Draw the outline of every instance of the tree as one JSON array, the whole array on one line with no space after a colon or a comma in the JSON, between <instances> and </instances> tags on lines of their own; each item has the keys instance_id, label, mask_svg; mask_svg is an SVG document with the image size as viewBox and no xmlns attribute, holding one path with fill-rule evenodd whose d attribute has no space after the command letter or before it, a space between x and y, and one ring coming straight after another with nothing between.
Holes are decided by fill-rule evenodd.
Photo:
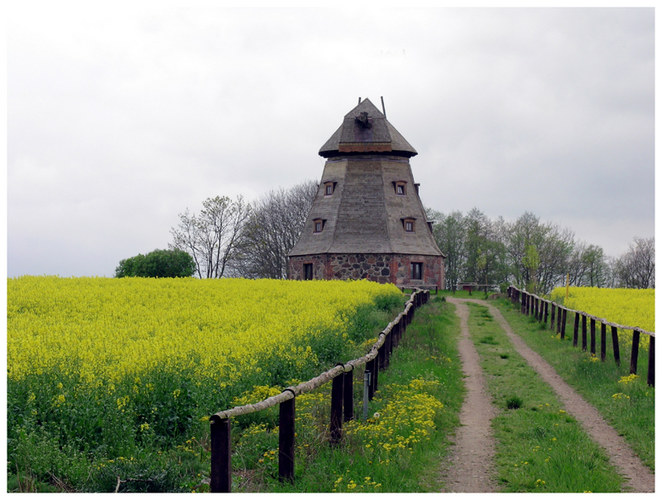
<instances>
[{"instance_id":1,"label":"tree","mask_svg":"<svg viewBox=\"0 0 662 500\"><path fill-rule=\"evenodd\" d=\"M444 255L445 274L446 288L455 291L460 280L461 270L465 261L465 239L466 231L464 218L461 212L457 211L453 212L446 216L439 212L432 210L427 210L427 218L434 221L433 230L433 235L437 244Z\"/></svg>"},{"instance_id":2,"label":"tree","mask_svg":"<svg viewBox=\"0 0 662 500\"><path fill-rule=\"evenodd\" d=\"M538 290L537 276L537 272L540 266L540 258L535 245L530 244L525 247L525 253L522 262L523 265L526 270L529 277L529 282L527 285L527 289L532 293L536 294Z\"/></svg>"},{"instance_id":3,"label":"tree","mask_svg":"<svg viewBox=\"0 0 662 500\"><path fill-rule=\"evenodd\" d=\"M513 278L516 284L521 287L526 286L533 281L532 266L527 266L526 257L527 248L534 246L539 258L539 264L536 270L536 281L539 293L547 293L556 285L562 282L567 272L569 259L574 247L574 236L569 230L560 228L554 225L541 223L536 215L526 212L508 227L508 241L507 245Z\"/></svg>"},{"instance_id":4,"label":"tree","mask_svg":"<svg viewBox=\"0 0 662 500\"><path fill-rule=\"evenodd\" d=\"M465 217L466 236L465 243L465 252L466 258L463 275L465 281L474 282L479 282L480 278L479 259L481 255L483 247L488 238L489 225L489 221L485 214L476 208L473 208Z\"/></svg>"},{"instance_id":5,"label":"tree","mask_svg":"<svg viewBox=\"0 0 662 500\"><path fill-rule=\"evenodd\" d=\"M237 267L240 275L251 278L264 278L283 279L287 277L288 265L288 254L297 242L299 238L319 187L317 182L309 181L289 188L272 191L253 204L250 216L245 224L237 250Z\"/></svg>"},{"instance_id":6,"label":"tree","mask_svg":"<svg viewBox=\"0 0 662 500\"><path fill-rule=\"evenodd\" d=\"M463 280L483 284L500 284L508 279L508 271L505 248L500 229L500 224L489 220L478 208L473 208L465 218L466 235L464 248L466 257L463 270Z\"/></svg>"},{"instance_id":7,"label":"tree","mask_svg":"<svg viewBox=\"0 0 662 500\"><path fill-rule=\"evenodd\" d=\"M204 200L202 211L198 215L190 213L188 209L183 213L179 215L179 225L171 229L173 240L170 248L184 250L190 253L195 261L198 278L220 278L225 275L233 258L244 226L251 212L250 206L239 195L234 201L226 196L218 196Z\"/></svg>"},{"instance_id":8,"label":"tree","mask_svg":"<svg viewBox=\"0 0 662 500\"><path fill-rule=\"evenodd\" d=\"M610 267L605 256L602 248L596 245L587 245L583 243L575 244L574 249L570 258L568 268L569 282L571 286L578 286L601 287L609 286L611 275Z\"/></svg>"},{"instance_id":9,"label":"tree","mask_svg":"<svg viewBox=\"0 0 662 500\"><path fill-rule=\"evenodd\" d=\"M628 251L615 261L614 270L615 274L620 286L628 288L655 288L655 247L654 238L635 238Z\"/></svg>"},{"instance_id":10,"label":"tree","mask_svg":"<svg viewBox=\"0 0 662 500\"><path fill-rule=\"evenodd\" d=\"M195 271L195 263L192 257L186 252L179 250L159 250L157 249L145 255L139 254L136 256L121 260L115 271L115 277L188 277L192 276Z\"/></svg>"}]
</instances>

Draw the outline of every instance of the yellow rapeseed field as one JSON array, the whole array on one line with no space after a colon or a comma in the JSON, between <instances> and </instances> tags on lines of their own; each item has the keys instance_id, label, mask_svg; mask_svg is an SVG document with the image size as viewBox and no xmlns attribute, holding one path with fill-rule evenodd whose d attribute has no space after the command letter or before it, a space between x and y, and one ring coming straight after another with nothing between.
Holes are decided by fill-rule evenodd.
<instances>
[{"instance_id":1,"label":"yellow rapeseed field","mask_svg":"<svg viewBox=\"0 0 662 500\"><path fill-rule=\"evenodd\" d=\"M570 287L568 298L565 298L566 291L565 287L560 287L553 290L551 294L552 300L558 303L562 303L567 307L587 313L604 319L610 322L626 326L637 327L650 332L655 332L655 289L617 289L590 287ZM632 330L619 330L619 337L627 343L632 343ZM641 347L648 348L648 335L641 335Z\"/></svg>"},{"instance_id":2,"label":"yellow rapeseed field","mask_svg":"<svg viewBox=\"0 0 662 500\"><path fill-rule=\"evenodd\" d=\"M8 375L10 380L21 380L29 374L39 374L53 370L65 376L73 375L90 385L111 384L128 377L137 378L155 368L177 371L185 369L206 378L221 378L230 385L244 374L265 369L255 364L264 352L291 358L295 365L313 360L318 354L294 341L329 334L346 335L346 325L342 320L353 313L359 305L371 303L377 295L400 294L396 287L367 282L309 282L231 279L217 280L178 279L22 277L8 280L7 345Z\"/></svg>"},{"instance_id":3,"label":"yellow rapeseed field","mask_svg":"<svg viewBox=\"0 0 662 500\"><path fill-rule=\"evenodd\" d=\"M583 311L611 322L627 326L638 327L650 332L655 332L655 289L619 289L588 287L570 287L568 299L565 299L566 287L560 287L553 290L551 296L554 301L563 303L566 307Z\"/></svg>"},{"instance_id":4,"label":"yellow rapeseed field","mask_svg":"<svg viewBox=\"0 0 662 500\"><path fill-rule=\"evenodd\" d=\"M394 286L370 282L253 280L235 279L210 280L184 279L23 277L7 280L7 431L8 467L22 478L27 472L48 481L56 477L67 477L83 490L112 491L118 487L118 477L142 477L148 467L160 481L159 492L182 488L172 464L180 460L173 454L187 452L201 427L208 426L208 415L236 404L253 403L297 380L306 380L360 352L365 355L365 342L387 324L391 308L405 303L405 296Z\"/></svg>"}]
</instances>

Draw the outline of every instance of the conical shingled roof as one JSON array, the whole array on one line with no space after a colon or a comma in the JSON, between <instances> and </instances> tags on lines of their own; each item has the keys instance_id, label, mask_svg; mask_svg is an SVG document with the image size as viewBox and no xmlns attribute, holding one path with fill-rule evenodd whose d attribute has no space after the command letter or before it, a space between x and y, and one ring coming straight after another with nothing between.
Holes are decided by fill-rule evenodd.
<instances>
[{"instance_id":1,"label":"conical shingled roof","mask_svg":"<svg viewBox=\"0 0 662 500\"><path fill-rule=\"evenodd\" d=\"M340 155L374 153L411 157L418 153L387 120L384 114L377 109L369 99L364 99L356 107L346 114L342 124L331 137L322 147L319 152L320 156L327 158Z\"/></svg>"}]
</instances>

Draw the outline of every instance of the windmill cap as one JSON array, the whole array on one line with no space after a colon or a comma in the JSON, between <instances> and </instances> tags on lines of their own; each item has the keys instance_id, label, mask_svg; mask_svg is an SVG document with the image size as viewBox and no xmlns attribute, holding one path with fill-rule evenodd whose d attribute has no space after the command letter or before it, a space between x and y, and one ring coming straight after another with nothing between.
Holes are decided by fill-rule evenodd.
<instances>
[{"instance_id":1,"label":"windmill cap","mask_svg":"<svg viewBox=\"0 0 662 500\"><path fill-rule=\"evenodd\" d=\"M326 142L319 151L320 156L328 158L333 156L363 154L386 154L410 157L419 154L388 121L383 113L376 108L367 97L345 115L342 124Z\"/></svg>"}]
</instances>

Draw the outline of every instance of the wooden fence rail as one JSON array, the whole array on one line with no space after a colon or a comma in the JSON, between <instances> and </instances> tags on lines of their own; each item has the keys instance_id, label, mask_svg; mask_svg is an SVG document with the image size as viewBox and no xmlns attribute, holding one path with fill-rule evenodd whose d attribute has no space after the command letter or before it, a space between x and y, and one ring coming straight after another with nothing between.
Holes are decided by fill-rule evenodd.
<instances>
[{"instance_id":1,"label":"wooden fence rail","mask_svg":"<svg viewBox=\"0 0 662 500\"><path fill-rule=\"evenodd\" d=\"M596 355L596 323L600 323L600 361L606 361L607 326L611 326L612 349L615 363L620 366L620 355L618 329L627 330L632 330L632 346L630 360L630 374L637 374L640 339L641 334L649 335L648 368L647 383L654 387L655 371L655 333L646 331L641 328L617 324L581 311L573 310L510 285L508 289L508 296L513 303L520 304L521 313L529 315L534 314L537 320L546 324L548 307L551 311L550 328L554 328L561 338L565 338L565 332L567 313L571 312L575 314L572 344L576 348L579 340L580 319L581 317L581 347L584 352L589 348L592 355ZM544 306L545 313L540 314ZM590 323L587 329L587 319Z\"/></svg>"},{"instance_id":2,"label":"wooden fence rail","mask_svg":"<svg viewBox=\"0 0 662 500\"><path fill-rule=\"evenodd\" d=\"M312 379L293 387L288 387L279 394L256 403L237 407L216 413L210 417L211 449L211 467L210 488L211 492L231 492L231 418L256 412L279 405L279 445L278 458L279 480L294 481L295 429L295 401L297 396L314 390L332 381L331 400L331 414L329 428L329 437L331 446L339 443L342 437L342 423L354 419L354 410L353 373L355 368L365 365L365 371L363 393L371 400L377 388L379 371L384 369L388 366L393 348L398 345L407 327L412 321L415 310L429 300L430 294L429 290L415 290L406 303L404 309L379 335L378 339L367 354L362 357L345 363L341 363Z\"/></svg>"}]
</instances>

